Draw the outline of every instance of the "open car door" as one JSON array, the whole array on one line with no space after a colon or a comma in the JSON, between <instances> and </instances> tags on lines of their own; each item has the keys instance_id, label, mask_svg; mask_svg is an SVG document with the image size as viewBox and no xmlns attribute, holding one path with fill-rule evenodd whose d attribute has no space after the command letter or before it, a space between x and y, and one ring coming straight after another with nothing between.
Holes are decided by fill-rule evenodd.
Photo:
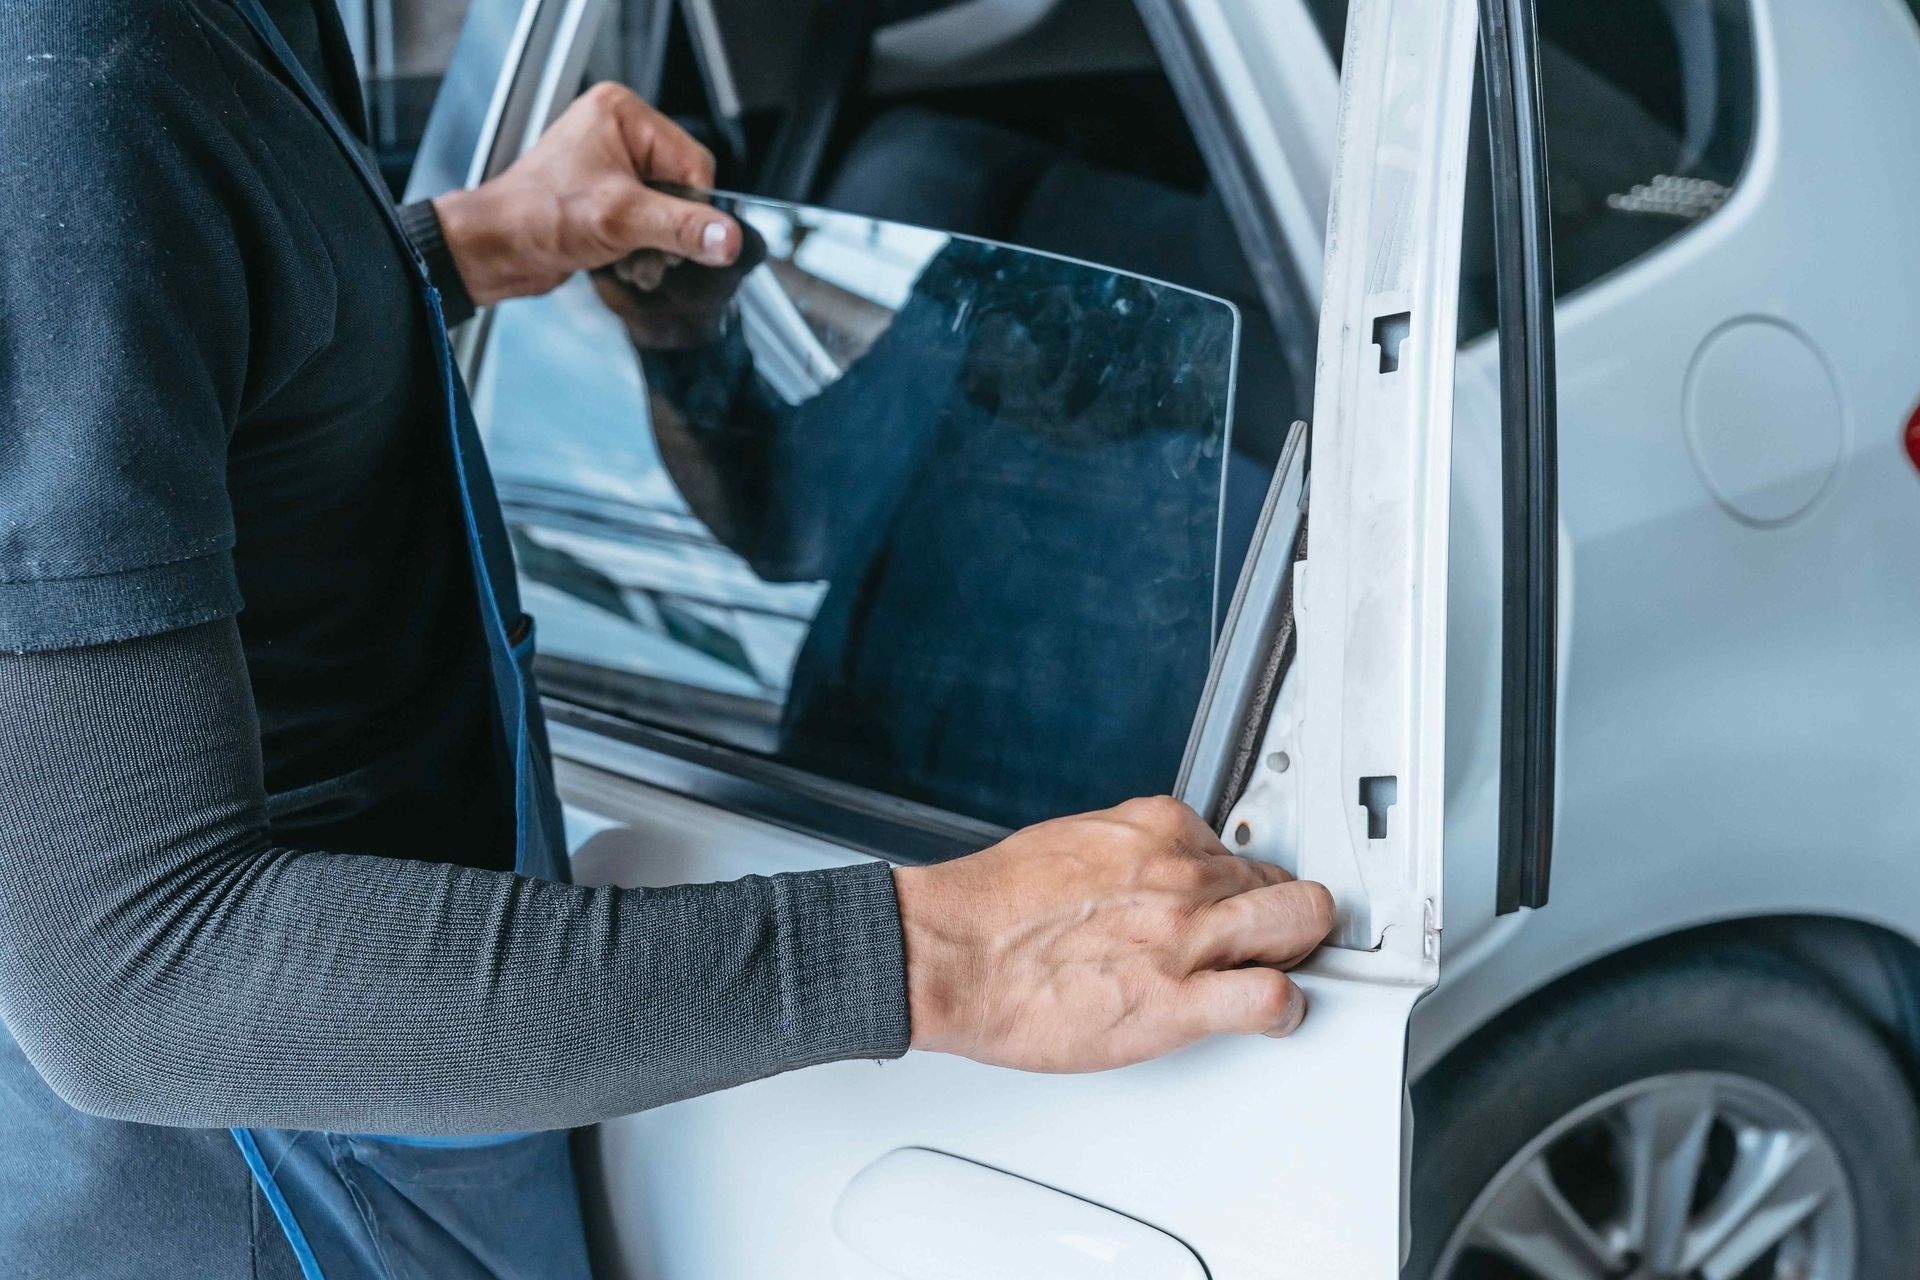
<instances>
[{"instance_id":1,"label":"open car door","mask_svg":"<svg viewBox=\"0 0 1920 1280\"><path fill-rule=\"evenodd\" d=\"M1406 1027L1410 1009L1439 976L1452 365L1469 113L1476 75L1473 0L1353 0L1345 49L1312 424L1286 441L1251 546L1222 567L1218 524L1238 325L1226 303L1083 263L803 206L723 197L766 252L689 339L620 311L617 281L583 282L484 315L466 341L475 397L542 636L543 672L580 880L660 887L884 857L908 862L960 854L1029 819L1138 791L1174 791L1214 822L1230 848L1328 884L1340 908L1331 942L1297 973L1312 1012L1291 1039L1212 1040L1163 1060L1094 1076L1035 1076L930 1054L819 1066L618 1120L597 1134L610 1265L644 1277L1393 1277L1403 1257ZM488 129L533 128L581 68L564 57L520 71ZM1199 49L1226 60L1248 17L1239 0L1194 0L1182 8ZM592 4L532 3L471 37L526 45L543 29L590 22Z\"/></svg>"}]
</instances>

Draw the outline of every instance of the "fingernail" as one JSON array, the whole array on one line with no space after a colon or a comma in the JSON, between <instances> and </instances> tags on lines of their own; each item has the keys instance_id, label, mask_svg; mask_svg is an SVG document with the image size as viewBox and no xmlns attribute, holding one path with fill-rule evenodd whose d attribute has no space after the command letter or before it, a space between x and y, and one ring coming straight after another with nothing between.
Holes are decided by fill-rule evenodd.
<instances>
[{"instance_id":1,"label":"fingernail","mask_svg":"<svg viewBox=\"0 0 1920 1280\"><path fill-rule=\"evenodd\" d=\"M706 224L701 233L701 245L703 254L707 259L720 259L727 234L727 229L724 223L716 221Z\"/></svg>"},{"instance_id":2,"label":"fingernail","mask_svg":"<svg viewBox=\"0 0 1920 1280\"><path fill-rule=\"evenodd\" d=\"M1306 1011L1306 996L1296 983L1291 990L1286 1010L1281 1023L1264 1034L1272 1038L1284 1038L1296 1030L1303 1021Z\"/></svg>"}]
</instances>

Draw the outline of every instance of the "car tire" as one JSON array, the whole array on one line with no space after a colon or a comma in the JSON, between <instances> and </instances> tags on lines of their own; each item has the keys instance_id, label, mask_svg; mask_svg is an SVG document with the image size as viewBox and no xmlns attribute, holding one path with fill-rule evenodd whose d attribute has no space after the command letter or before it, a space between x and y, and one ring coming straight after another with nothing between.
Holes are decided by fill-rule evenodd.
<instances>
[{"instance_id":1,"label":"car tire","mask_svg":"<svg viewBox=\"0 0 1920 1280\"><path fill-rule=\"evenodd\" d=\"M1827 1235L1852 1235L1853 1265L1824 1268L1857 1280L1913 1274L1920 1251L1920 1124L1913 1091L1899 1060L1872 1025L1822 981L1759 947L1737 946L1671 956L1598 981L1573 979L1493 1025L1455 1051L1415 1087L1410 1280L1443 1280L1438 1266L1447 1260L1452 1280L1507 1273L1480 1254L1455 1263L1445 1255L1470 1213L1477 1224L1502 1211L1496 1184L1534 1158L1540 1138L1571 1118L1664 1081L1735 1078L1789 1099L1829 1142L1852 1198L1844 1229L1825 1219ZM1617 1149L1587 1157L1610 1175L1621 1167L1624 1126L1616 1116L1600 1138ZM1624 1218L1605 1208L1592 1219L1599 1228ZM1801 1263L1813 1280L1821 1268Z\"/></svg>"}]
</instances>

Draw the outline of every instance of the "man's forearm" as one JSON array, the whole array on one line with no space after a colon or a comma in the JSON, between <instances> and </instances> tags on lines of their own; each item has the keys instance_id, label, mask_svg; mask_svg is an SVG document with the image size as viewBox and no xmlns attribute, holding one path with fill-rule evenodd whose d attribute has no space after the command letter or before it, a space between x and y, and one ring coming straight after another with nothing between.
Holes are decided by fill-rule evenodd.
<instances>
[{"instance_id":1,"label":"man's forearm","mask_svg":"<svg viewBox=\"0 0 1920 1280\"><path fill-rule=\"evenodd\" d=\"M908 1031L899 925L891 878L884 864L654 891L564 886L443 863L275 849L264 834L253 714L233 623L222 622L127 644L0 658L0 955L0 1012L23 1049L67 1100L89 1111L156 1124L276 1126L401 1133L462 1133L572 1127L815 1062L903 1053Z\"/></svg>"}]
</instances>

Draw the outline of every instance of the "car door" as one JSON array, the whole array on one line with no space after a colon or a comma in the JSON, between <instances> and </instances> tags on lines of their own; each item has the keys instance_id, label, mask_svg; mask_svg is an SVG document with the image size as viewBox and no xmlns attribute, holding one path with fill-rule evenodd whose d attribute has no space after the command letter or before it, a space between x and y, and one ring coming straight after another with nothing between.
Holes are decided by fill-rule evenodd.
<instances>
[{"instance_id":1,"label":"car door","mask_svg":"<svg viewBox=\"0 0 1920 1280\"><path fill-rule=\"evenodd\" d=\"M930 771L861 771L864 744L920 712L907 682L870 722L807 754L794 750L793 693L828 616L851 628L820 568L739 549L658 434L675 415L672 370L638 358L581 281L540 303L508 303L470 325L462 343L541 636L555 748L582 880L656 887L886 858L909 863L979 848L1080 776L1101 782L1101 750L1128 762L1111 776L1174 792L1216 823L1229 847L1329 884L1339 905L1334 937L1298 974L1312 1013L1291 1039L1215 1040L1138 1068L1074 1077L1023 1074L938 1055L817 1066L611 1122L595 1136L608 1269L637 1276L1395 1276L1403 1251L1406 1025L1440 966L1449 476L1455 315L1477 15L1468 0L1354 0L1342 61L1311 429L1289 433L1274 459L1265 504L1235 581L1209 580L1204 641L1181 669L1184 734L1142 757L1100 733L1133 695L1084 670L1057 673L1077 693L1088 760L1058 749L1029 793L988 762L951 787L939 747L981 745L943 720L921 732ZM843 390L857 415L881 392L844 374L851 362L908 332L908 313L944 255L980 243L825 211L748 200L729 207L771 239L769 261L737 285L756 373L788 407ZM413 195L495 171L577 92L604 14L589 0L477 5L462 51L498 79L449 83L450 105L430 126ZM992 394L1032 405L1050 359L1100 327L1129 352L1145 349L1123 303L1217 327L1230 312L1184 290L1002 246L984 247L996 273L1037 272L1088 304L1051 329L1020 308L1046 289L1014 290L1010 322L1036 361L996 360ZM1204 70L1241 147L1286 131L1256 73L1289 5L1196 0L1158 7L1154 35ZM990 668L1034 693L973 618L941 623L896 610L933 644L918 657L959 671L961 720L994 688L964 681ZM1086 592L1092 558L1038 539L1008 550L987 532L978 549L1013 574L1055 568L1054 590L1126 603L1126 591ZM1015 538L1081 489L1148 483L1138 461L1025 488ZM934 381L975 386L933 333L919 349ZM1519 796L1539 782L1517 771L1514 848L1545 849ZM1547 678L1516 666L1516 742ZM1533 359L1515 361L1510 403L1539 388L1538 314ZM831 480L892 465L879 444L840 461ZM601 409L616 397L647 406L656 439ZM1504 56L1496 119L1531 90ZM1193 361L1202 382L1230 399L1231 363ZM1510 560L1509 594L1542 574L1523 546ZM837 710L874 686L824 683ZM1513 899L1537 903L1544 881L1514 876ZM1510 500L1510 541L1540 523ZM1528 334L1522 308L1503 308L1503 337ZM505 405L539 432L507 440ZM1538 635L1539 616L1521 610L1515 636ZM936 620L954 590L922 596ZM1527 153L1509 134L1509 170Z\"/></svg>"}]
</instances>

